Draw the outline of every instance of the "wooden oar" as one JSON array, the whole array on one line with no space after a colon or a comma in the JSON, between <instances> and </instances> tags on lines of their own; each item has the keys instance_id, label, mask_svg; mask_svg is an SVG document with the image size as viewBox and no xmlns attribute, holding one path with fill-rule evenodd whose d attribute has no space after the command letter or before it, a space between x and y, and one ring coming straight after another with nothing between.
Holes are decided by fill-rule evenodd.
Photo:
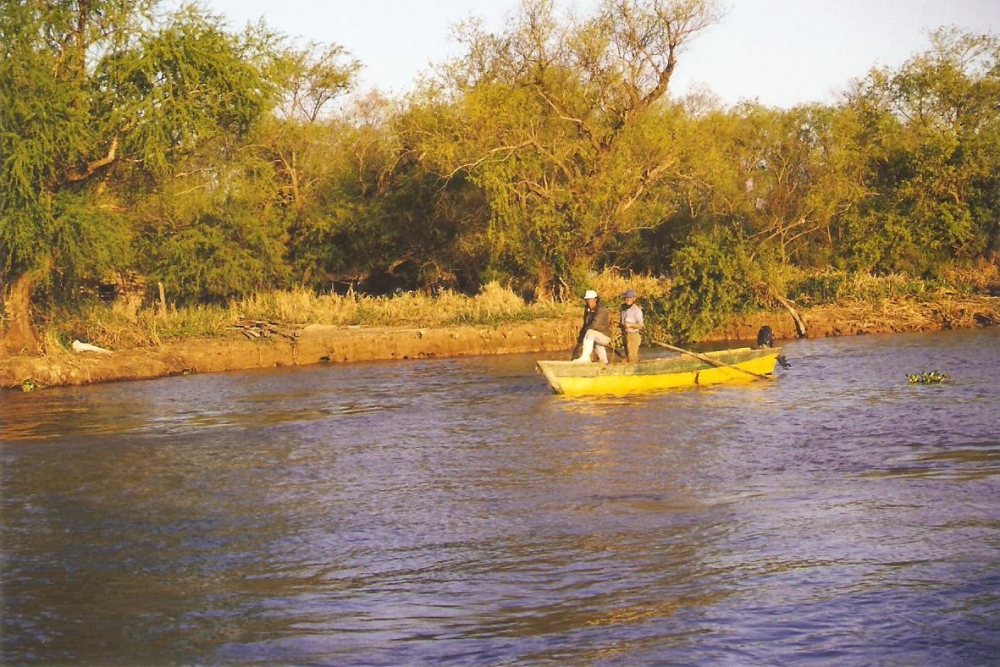
<instances>
[{"instance_id":1,"label":"wooden oar","mask_svg":"<svg viewBox=\"0 0 1000 667\"><path fill-rule=\"evenodd\" d=\"M652 340L653 344L681 353L686 354L714 366L722 368L730 368L748 374L757 378L771 380L772 376L760 374L737 366L726 364L711 357L689 350L658 341Z\"/></svg>"}]
</instances>

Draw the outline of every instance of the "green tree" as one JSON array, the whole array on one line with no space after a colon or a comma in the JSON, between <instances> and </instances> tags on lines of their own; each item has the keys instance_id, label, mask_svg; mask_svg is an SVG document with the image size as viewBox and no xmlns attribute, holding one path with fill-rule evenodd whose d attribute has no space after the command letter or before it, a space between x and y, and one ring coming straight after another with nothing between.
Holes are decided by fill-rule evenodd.
<instances>
[{"instance_id":1,"label":"green tree","mask_svg":"<svg viewBox=\"0 0 1000 667\"><path fill-rule=\"evenodd\" d=\"M949 260L979 257L999 246L997 205L1000 200L1000 65L1000 38L943 28L931 34L932 50L909 59L898 71L875 69L853 90L848 103L861 122L858 141L870 147L866 179L878 195L871 198L846 227L840 256L847 267L866 270L931 272Z\"/></svg>"},{"instance_id":2,"label":"green tree","mask_svg":"<svg viewBox=\"0 0 1000 667\"><path fill-rule=\"evenodd\" d=\"M330 158L328 145L331 140L330 133L336 117L334 103L352 89L355 72L361 67L342 47L310 44L303 48L282 48L274 60L271 77L279 89L280 101L274 113L267 117L256 133L254 146L263 159L273 163L275 172L281 178L282 204L296 219L304 214L315 195L314 189L325 172L324 164Z\"/></svg>"},{"instance_id":3,"label":"green tree","mask_svg":"<svg viewBox=\"0 0 1000 667\"><path fill-rule=\"evenodd\" d=\"M425 91L429 103L443 111L426 117L433 120L407 140L445 181L460 177L482 189L490 208L490 219L474 247L488 247L491 260L484 271L510 277L527 276L536 294L548 293L557 282L582 278L616 237L635 229L634 211L676 162L659 141L648 142L656 127L644 119L665 97L681 47L719 17L713 0L605 0L592 18L558 20L550 0L527 0L504 34L488 34L472 22L459 33L467 53L443 71L444 88Z\"/></svg>"},{"instance_id":4,"label":"green tree","mask_svg":"<svg viewBox=\"0 0 1000 667\"><path fill-rule=\"evenodd\" d=\"M741 120L740 133L734 145L734 164L740 165L736 177L743 190L736 213L755 255L770 249L781 264L824 266L829 260L833 244L833 231L842 216L866 197L868 193L863 182L863 159L854 139L856 134L850 113L837 108L817 105L797 107L789 110L768 109L755 105L747 105L737 111Z\"/></svg>"},{"instance_id":5,"label":"green tree","mask_svg":"<svg viewBox=\"0 0 1000 667\"><path fill-rule=\"evenodd\" d=\"M131 207L129 217L136 232L133 243L137 251L134 266L151 281L162 282L171 300L178 303L222 302L232 297L285 286L288 275L285 243L287 228L285 213L281 206L280 180L272 164L240 142L231 140L202 146L198 152L172 165L171 175Z\"/></svg>"},{"instance_id":6,"label":"green tree","mask_svg":"<svg viewBox=\"0 0 1000 667\"><path fill-rule=\"evenodd\" d=\"M337 224L339 212L353 208L355 199L346 193L332 198L328 182L337 177L344 154L342 150L344 126L336 103L351 90L359 64L342 47L313 44L287 46L282 38L270 43L267 76L276 89L277 106L258 123L239 145L216 153L209 162L216 165L212 176L226 188L216 188L199 218L185 221L191 236L197 236L199 227L205 230L199 246L213 258L216 276L221 279L206 285L200 280L183 281L194 297L223 299L239 294L286 285L290 281L321 285L330 268L314 260L341 251L322 242L315 231ZM159 272L170 272L177 265L170 253L160 257ZM208 277L203 261L184 270ZM176 243L167 243L165 248L177 250Z\"/></svg>"},{"instance_id":7,"label":"green tree","mask_svg":"<svg viewBox=\"0 0 1000 667\"><path fill-rule=\"evenodd\" d=\"M4 282L5 344L16 349L35 347L30 324L30 300L37 286L50 286L67 293L80 276L96 274L126 257L131 231L119 215L168 173L172 166L221 134L244 134L268 107L269 88L260 66L259 42L251 33L239 38L224 31L217 19L189 6L158 20L154 0L94 0L70 2L0 0L0 260L0 278Z\"/></svg>"}]
</instances>

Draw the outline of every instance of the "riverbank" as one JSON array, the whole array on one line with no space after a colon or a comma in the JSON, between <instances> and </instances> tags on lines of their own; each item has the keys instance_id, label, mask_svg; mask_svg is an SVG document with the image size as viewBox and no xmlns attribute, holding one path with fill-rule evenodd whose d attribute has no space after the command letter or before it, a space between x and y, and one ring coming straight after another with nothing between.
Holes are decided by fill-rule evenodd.
<instances>
[{"instance_id":1,"label":"riverbank","mask_svg":"<svg viewBox=\"0 0 1000 667\"><path fill-rule=\"evenodd\" d=\"M115 350L108 353L63 351L39 357L0 358L0 388L27 390L52 386L67 386L203 373L328 363L417 359L538 352L567 355L574 344L578 328L578 318L538 320L492 327L446 327L424 328L309 325L299 328L234 329L224 337L184 340L147 348ZM1000 324L1000 297L975 297L932 302L886 301L875 307L870 304L847 304L799 310L808 338L834 336L976 328ZM795 325L787 310L734 318L704 338L702 342L753 341L760 326L770 324L778 341L797 338Z\"/></svg>"}]
</instances>

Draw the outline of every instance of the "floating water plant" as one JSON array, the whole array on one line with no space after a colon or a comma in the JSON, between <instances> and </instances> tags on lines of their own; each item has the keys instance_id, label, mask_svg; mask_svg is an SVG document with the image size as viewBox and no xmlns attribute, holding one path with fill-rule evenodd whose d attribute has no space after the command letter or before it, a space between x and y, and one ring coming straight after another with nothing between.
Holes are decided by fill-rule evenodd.
<instances>
[{"instance_id":1,"label":"floating water plant","mask_svg":"<svg viewBox=\"0 0 1000 667\"><path fill-rule=\"evenodd\" d=\"M931 384L943 382L948 376L935 370L933 371L916 374L907 374L907 379L910 384Z\"/></svg>"}]
</instances>

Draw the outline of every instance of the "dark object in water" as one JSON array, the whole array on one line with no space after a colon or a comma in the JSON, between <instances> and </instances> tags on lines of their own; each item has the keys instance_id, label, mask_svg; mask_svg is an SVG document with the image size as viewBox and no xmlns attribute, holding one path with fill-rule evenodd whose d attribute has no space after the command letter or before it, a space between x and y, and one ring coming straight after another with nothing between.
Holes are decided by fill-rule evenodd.
<instances>
[{"instance_id":1,"label":"dark object in water","mask_svg":"<svg viewBox=\"0 0 1000 667\"><path fill-rule=\"evenodd\" d=\"M757 333L756 344L756 348L770 348L774 347L774 341L772 329L769 325L763 325Z\"/></svg>"}]
</instances>

